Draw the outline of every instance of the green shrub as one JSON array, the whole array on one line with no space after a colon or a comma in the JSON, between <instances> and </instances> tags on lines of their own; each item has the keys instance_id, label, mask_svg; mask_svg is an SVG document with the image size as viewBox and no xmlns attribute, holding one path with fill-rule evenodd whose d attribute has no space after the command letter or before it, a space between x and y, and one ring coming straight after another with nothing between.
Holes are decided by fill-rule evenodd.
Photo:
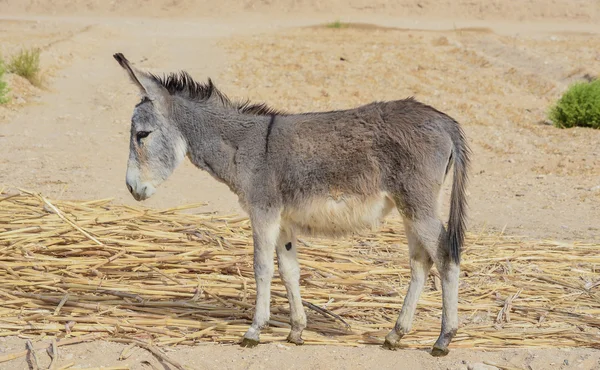
<instances>
[{"instance_id":1,"label":"green shrub","mask_svg":"<svg viewBox=\"0 0 600 370\"><path fill-rule=\"evenodd\" d=\"M39 75L40 69L39 63L40 59L40 49L30 49L28 50L22 50L17 54L12 57L8 65L8 71L27 79L32 85L37 86L41 85L41 80Z\"/></svg>"},{"instance_id":2,"label":"green shrub","mask_svg":"<svg viewBox=\"0 0 600 370\"><path fill-rule=\"evenodd\" d=\"M328 29L329 28L335 28L339 29L340 28L344 28L348 27L348 25L338 20L335 20L337 21L327 24Z\"/></svg>"},{"instance_id":3,"label":"green shrub","mask_svg":"<svg viewBox=\"0 0 600 370\"><path fill-rule=\"evenodd\" d=\"M4 104L8 101L8 97L7 95L9 90L7 84L4 80L5 69L4 62L1 57L0 59L0 104Z\"/></svg>"},{"instance_id":4,"label":"green shrub","mask_svg":"<svg viewBox=\"0 0 600 370\"><path fill-rule=\"evenodd\" d=\"M549 117L555 126L562 128L568 128L576 126L589 127L600 129L600 80L595 80L590 82L578 82L570 86L557 103L550 110Z\"/></svg>"}]
</instances>

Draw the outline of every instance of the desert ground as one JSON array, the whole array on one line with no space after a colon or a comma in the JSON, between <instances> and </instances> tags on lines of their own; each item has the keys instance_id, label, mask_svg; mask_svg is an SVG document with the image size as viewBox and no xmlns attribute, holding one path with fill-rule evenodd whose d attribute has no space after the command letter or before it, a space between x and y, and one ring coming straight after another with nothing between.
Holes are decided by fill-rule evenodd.
<instances>
[{"instance_id":1,"label":"desert ground","mask_svg":"<svg viewBox=\"0 0 600 370\"><path fill-rule=\"evenodd\" d=\"M158 73L186 70L199 81L209 78L231 98L246 98L292 112L349 108L376 100L391 100L412 96L453 116L463 125L474 154L469 191L469 229L476 233L517 235L524 238L600 243L600 131L580 128L564 130L553 127L547 120L548 109L571 83L600 73L600 3L595 0L566 1L449 1L409 0L390 3L383 1L204 1L130 0L118 2L87 0L16 1L0 0L0 55L8 56L26 47L40 47L44 86L35 87L16 75L7 75L13 99L0 107L0 186L25 188L58 199L113 199L117 204L136 204L125 186L131 112L139 96L111 55L122 51L136 66ZM470 364L487 361L518 369L600 369L600 351L580 348L510 349L491 351L454 348L446 358L435 358L420 350L387 351L375 346L346 347L265 345L246 350L234 345L203 344L170 348L169 355L192 368L237 369L296 368L348 369L352 368L465 369ZM234 215L242 212L230 190L186 161L144 206L169 207L204 201L203 211ZM118 366L124 345L100 341L63 347L62 356L82 367ZM132 369L162 368L150 354L140 349L128 361ZM24 338L0 337L0 352L4 354L24 349ZM0 364L0 369L28 368L23 358ZM332 28L323 25L340 19L348 27Z\"/></svg>"}]
</instances>

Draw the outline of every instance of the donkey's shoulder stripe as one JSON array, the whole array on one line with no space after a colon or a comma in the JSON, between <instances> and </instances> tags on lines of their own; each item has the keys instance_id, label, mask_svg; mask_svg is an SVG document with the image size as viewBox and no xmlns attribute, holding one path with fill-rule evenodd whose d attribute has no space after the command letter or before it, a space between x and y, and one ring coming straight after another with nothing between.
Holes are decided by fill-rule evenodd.
<instances>
[{"instance_id":1,"label":"donkey's shoulder stripe","mask_svg":"<svg viewBox=\"0 0 600 370\"><path fill-rule=\"evenodd\" d=\"M271 118L269 123L266 136L265 147L265 153L268 153L269 140L273 125L274 125L276 116L275 114L271 114Z\"/></svg>"}]
</instances>

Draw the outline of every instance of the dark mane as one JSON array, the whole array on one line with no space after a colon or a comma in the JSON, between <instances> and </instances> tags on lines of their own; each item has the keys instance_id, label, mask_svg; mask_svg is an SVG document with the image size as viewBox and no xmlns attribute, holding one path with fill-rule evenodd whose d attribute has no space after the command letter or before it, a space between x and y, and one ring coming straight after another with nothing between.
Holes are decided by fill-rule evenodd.
<instances>
[{"instance_id":1,"label":"dark mane","mask_svg":"<svg viewBox=\"0 0 600 370\"><path fill-rule=\"evenodd\" d=\"M149 74L156 82L160 84L172 95L179 95L192 100L204 101L210 98L214 94L218 95L223 100L225 100L225 96L218 91L209 77L207 84L196 82L185 70L178 73L172 73L166 76L162 77L153 74Z\"/></svg>"},{"instance_id":2,"label":"dark mane","mask_svg":"<svg viewBox=\"0 0 600 370\"><path fill-rule=\"evenodd\" d=\"M235 104L237 109L242 113L256 115L286 115L289 113L279 110L275 109L269 106L265 103L256 103L254 104L248 101L243 102Z\"/></svg>"},{"instance_id":3,"label":"dark mane","mask_svg":"<svg viewBox=\"0 0 600 370\"><path fill-rule=\"evenodd\" d=\"M196 82L187 72L183 71L177 73L172 73L166 76L160 77L150 73L150 77L163 86L172 95L178 95L191 100L201 101L205 101L214 95L222 102L224 106L238 110L240 113L252 115L286 115L287 113L270 107L264 103L252 103L247 100L243 102L233 102L213 84L212 80L209 77L207 83Z\"/></svg>"}]
</instances>

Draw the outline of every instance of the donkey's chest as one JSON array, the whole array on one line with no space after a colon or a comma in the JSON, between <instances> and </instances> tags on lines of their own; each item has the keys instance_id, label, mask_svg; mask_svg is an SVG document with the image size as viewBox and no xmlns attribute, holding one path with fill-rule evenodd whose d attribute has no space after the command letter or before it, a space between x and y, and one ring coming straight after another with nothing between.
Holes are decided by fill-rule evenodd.
<instances>
[{"instance_id":1,"label":"donkey's chest","mask_svg":"<svg viewBox=\"0 0 600 370\"><path fill-rule=\"evenodd\" d=\"M352 196L341 194L331 194L327 197L314 197L294 206L288 206L283 210L282 221L295 228L299 232L306 235L330 237L344 236L350 233L368 229L376 229L385 216L393 209L395 204L392 198L385 191L373 196L365 197Z\"/></svg>"}]
</instances>

